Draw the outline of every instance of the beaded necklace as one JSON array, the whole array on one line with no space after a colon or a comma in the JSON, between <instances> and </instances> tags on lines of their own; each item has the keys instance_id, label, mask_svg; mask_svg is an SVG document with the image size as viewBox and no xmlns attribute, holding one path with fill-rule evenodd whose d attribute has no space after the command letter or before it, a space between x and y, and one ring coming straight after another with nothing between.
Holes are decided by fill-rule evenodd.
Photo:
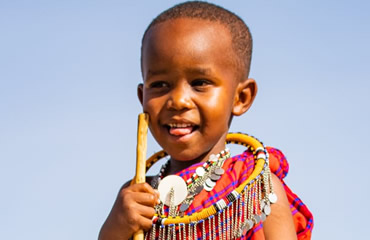
<instances>
[{"instance_id":1,"label":"beaded necklace","mask_svg":"<svg viewBox=\"0 0 370 240\"><path fill-rule=\"evenodd\" d=\"M207 192L211 191L216 184L217 180L220 179L224 172L222 168L224 161L230 157L230 150L226 148L216 155L211 155L207 161L197 168L192 176L186 180L187 193L181 203L179 207L177 207L177 201L170 199L176 197L171 195L177 193L183 196L183 192L178 192L185 189L180 187L176 192L173 186L177 186L177 181L182 181L182 178L172 175L168 176L161 182L166 171L170 164L170 160L163 164L158 174L151 183L153 188L158 188L162 197L163 201L155 207L156 212L163 215L164 211L164 204L169 207L170 216L174 217L179 214L183 217L183 213L187 210L197 194L199 194L204 188ZM166 182L166 178L171 178ZM161 188L164 184L165 186Z\"/></svg>"},{"instance_id":2,"label":"beaded necklace","mask_svg":"<svg viewBox=\"0 0 370 240\"><path fill-rule=\"evenodd\" d=\"M253 152L255 163L254 169L250 176L224 198L219 200L211 206L190 215L186 215L175 213L170 210L168 216L159 211L153 218L153 224L151 230L146 233L146 239L152 240L156 239L160 240L171 239L198 239L198 237L210 239L235 239L245 235L256 224L265 220L271 211L270 204L277 202L277 197L273 189L270 169L268 165L268 154L263 144L253 137L239 133L228 133L226 143L234 143L249 147L249 150ZM155 154L147 160L147 169L160 158L167 155L163 150Z\"/></svg>"}]
</instances>

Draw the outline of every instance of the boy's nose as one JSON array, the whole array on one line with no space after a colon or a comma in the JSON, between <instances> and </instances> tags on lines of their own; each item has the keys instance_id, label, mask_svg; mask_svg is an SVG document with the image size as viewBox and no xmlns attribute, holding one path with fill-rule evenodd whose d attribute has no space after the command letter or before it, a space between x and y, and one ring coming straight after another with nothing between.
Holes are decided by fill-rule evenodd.
<instances>
[{"instance_id":1,"label":"boy's nose","mask_svg":"<svg viewBox=\"0 0 370 240\"><path fill-rule=\"evenodd\" d=\"M167 108L171 110L178 110L191 109L194 105L191 98L191 93L189 89L188 89L184 86L177 86L171 90L170 95L167 102Z\"/></svg>"}]
</instances>

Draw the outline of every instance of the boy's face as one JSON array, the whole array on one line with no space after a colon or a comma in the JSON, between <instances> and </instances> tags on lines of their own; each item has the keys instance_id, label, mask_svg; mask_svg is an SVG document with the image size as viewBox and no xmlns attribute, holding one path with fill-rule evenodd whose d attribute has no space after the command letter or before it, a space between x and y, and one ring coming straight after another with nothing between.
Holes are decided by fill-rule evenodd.
<instances>
[{"instance_id":1,"label":"boy's face","mask_svg":"<svg viewBox=\"0 0 370 240\"><path fill-rule=\"evenodd\" d=\"M180 161L195 160L204 160L210 153L217 153L225 148L225 139L237 99L236 94L240 81L236 66L236 59L232 48L230 32L223 25L204 20L183 18L164 22L156 25L149 30L144 41L142 56L143 85L139 85L138 94L144 110L150 117L150 130L157 141L172 158Z\"/></svg>"}]
</instances>

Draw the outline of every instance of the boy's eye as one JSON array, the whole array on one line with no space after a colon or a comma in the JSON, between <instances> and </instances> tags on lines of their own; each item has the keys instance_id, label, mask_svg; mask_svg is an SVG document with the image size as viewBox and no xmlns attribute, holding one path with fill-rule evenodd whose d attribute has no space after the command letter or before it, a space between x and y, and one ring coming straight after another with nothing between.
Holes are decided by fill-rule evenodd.
<instances>
[{"instance_id":1,"label":"boy's eye","mask_svg":"<svg viewBox=\"0 0 370 240\"><path fill-rule=\"evenodd\" d=\"M168 87L169 85L169 84L163 81L155 81L157 82L153 82L149 85L150 87L151 88L161 88Z\"/></svg>"},{"instance_id":2,"label":"boy's eye","mask_svg":"<svg viewBox=\"0 0 370 240\"><path fill-rule=\"evenodd\" d=\"M197 80L193 80L191 83L192 86L195 87L204 87L210 85L212 82L208 80L204 79L195 79Z\"/></svg>"}]
</instances>

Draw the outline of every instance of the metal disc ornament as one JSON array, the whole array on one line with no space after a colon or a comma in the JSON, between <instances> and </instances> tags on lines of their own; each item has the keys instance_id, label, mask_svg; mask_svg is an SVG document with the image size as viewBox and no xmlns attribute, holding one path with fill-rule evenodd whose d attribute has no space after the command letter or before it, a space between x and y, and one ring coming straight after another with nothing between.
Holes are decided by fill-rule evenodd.
<instances>
[{"instance_id":1,"label":"metal disc ornament","mask_svg":"<svg viewBox=\"0 0 370 240\"><path fill-rule=\"evenodd\" d=\"M217 167L214 172L215 174L219 175L223 175L224 173L225 172L223 168L219 167Z\"/></svg>"},{"instance_id":2,"label":"metal disc ornament","mask_svg":"<svg viewBox=\"0 0 370 240\"><path fill-rule=\"evenodd\" d=\"M276 203L277 201L277 195L274 193L270 193L268 196L269 201L272 203Z\"/></svg>"},{"instance_id":3,"label":"metal disc ornament","mask_svg":"<svg viewBox=\"0 0 370 240\"><path fill-rule=\"evenodd\" d=\"M220 179L221 177L222 176L212 173L210 177L210 179L213 179L211 180L216 181Z\"/></svg>"},{"instance_id":4,"label":"metal disc ornament","mask_svg":"<svg viewBox=\"0 0 370 240\"><path fill-rule=\"evenodd\" d=\"M254 224L254 222L252 220L248 219L246 221L246 227L247 231L253 228Z\"/></svg>"},{"instance_id":5,"label":"metal disc ornament","mask_svg":"<svg viewBox=\"0 0 370 240\"><path fill-rule=\"evenodd\" d=\"M262 200L260 203L260 208L263 209L264 209L264 208L266 204L265 200Z\"/></svg>"},{"instance_id":6,"label":"metal disc ornament","mask_svg":"<svg viewBox=\"0 0 370 240\"><path fill-rule=\"evenodd\" d=\"M270 215L271 211L271 209L270 205L265 205L264 209L263 207L263 211L266 215Z\"/></svg>"},{"instance_id":7,"label":"metal disc ornament","mask_svg":"<svg viewBox=\"0 0 370 240\"><path fill-rule=\"evenodd\" d=\"M203 167L200 167L196 168L196 174L200 177L202 177L205 173L205 169Z\"/></svg>"},{"instance_id":8,"label":"metal disc ornament","mask_svg":"<svg viewBox=\"0 0 370 240\"><path fill-rule=\"evenodd\" d=\"M205 182L206 185L213 188L216 184L216 182L212 181L209 177Z\"/></svg>"},{"instance_id":9,"label":"metal disc ornament","mask_svg":"<svg viewBox=\"0 0 370 240\"><path fill-rule=\"evenodd\" d=\"M255 224L257 224L261 221L261 217L259 215L255 214L254 217Z\"/></svg>"},{"instance_id":10,"label":"metal disc ornament","mask_svg":"<svg viewBox=\"0 0 370 240\"><path fill-rule=\"evenodd\" d=\"M213 187L208 186L205 182L204 187L204 189L208 192L212 191L213 189Z\"/></svg>"},{"instance_id":11,"label":"metal disc ornament","mask_svg":"<svg viewBox=\"0 0 370 240\"><path fill-rule=\"evenodd\" d=\"M264 222L266 219L266 214L265 213L261 213L260 217L262 222Z\"/></svg>"},{"instance_id":12,"label":"metal disc ornament","mask_svg":"<svg viewBox=\"0 0 370 240\"><path fill-rule=\"evenodd\" d=\"M158 190L160 194L160 199L165 205L170 206L170 192L172 188L174 190L173 203L176 206L180 204L186 198L187 194L187 187L185 181L180 177L176 175L169 175L162 179L159 184L158 189Z\"/></svg>"}]
</instances>

